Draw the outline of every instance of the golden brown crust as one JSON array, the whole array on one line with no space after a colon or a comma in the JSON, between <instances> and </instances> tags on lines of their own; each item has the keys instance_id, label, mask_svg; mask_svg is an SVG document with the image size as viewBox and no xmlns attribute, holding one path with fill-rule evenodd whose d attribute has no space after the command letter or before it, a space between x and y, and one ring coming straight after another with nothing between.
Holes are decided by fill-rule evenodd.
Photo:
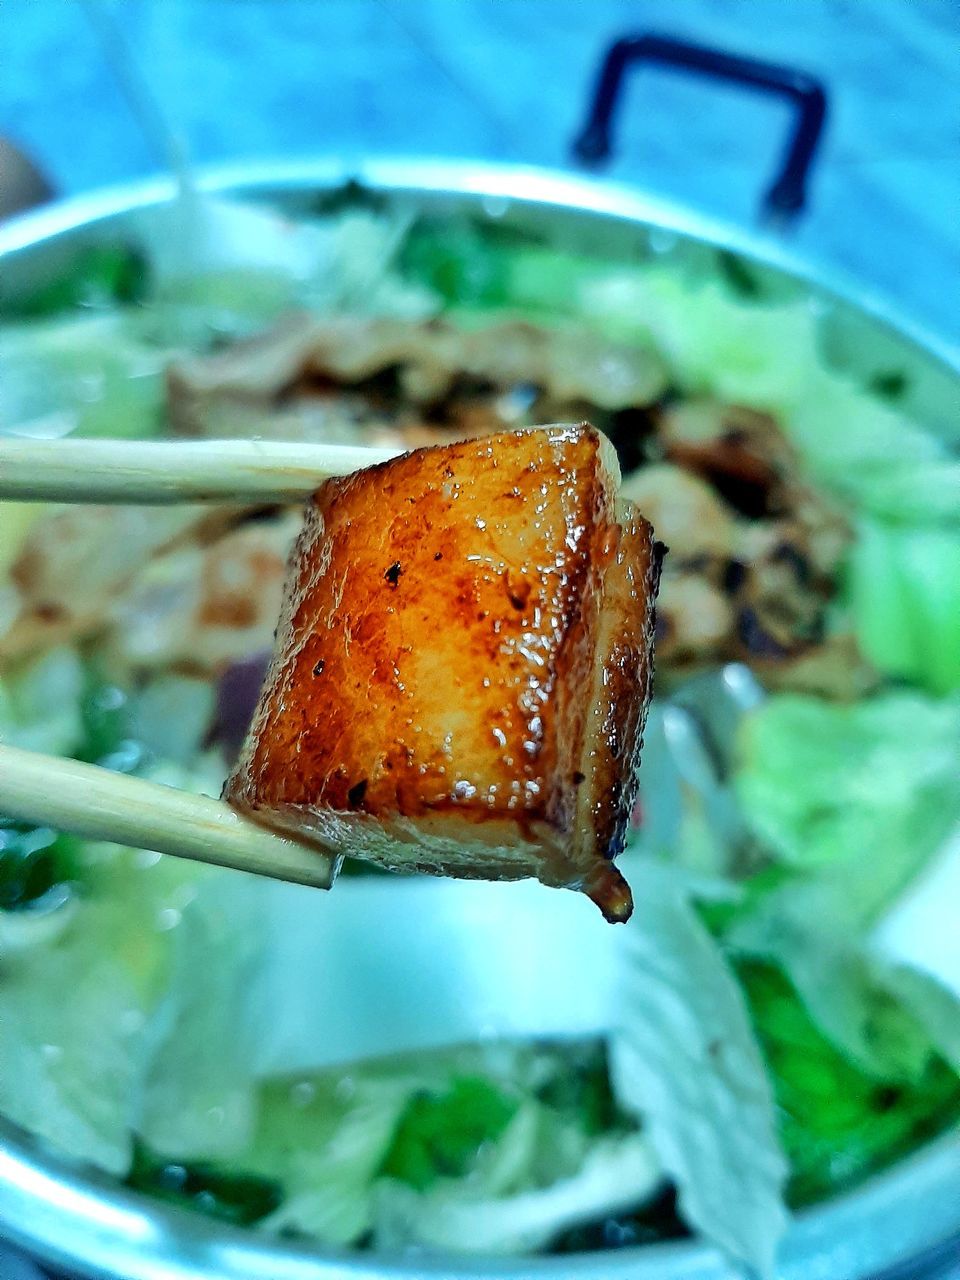
<instances>
[{"instance_id":1,"label":"golden brown crust","mask_svg":"<svg viewBox=\"0 0 960 1280\"><path fill-rule=\"evenodd\" d=\"M608 919L619 919L630 902L629 890L611 862L624 848L628 822L637 794L637 774L646 716L652 691L656 599L665 547L655 540L652 527L630 503L622 503L621 522L615 527L615 544L603 571L603 590L594 667L594 689L587 708L593 723L583 737L581 773L586 779L579 794L580 807L575 828L581 841L593 835L595 855L605 860L594 881L584 887Z\"/></svg>"},{"instance_id":2,"label":"golden brown crust","mask_svg":"<svg viewBox=\"0 0 960 1280\"><path fill-rule=\"evenodd\" d=\"M350 839L350 852L393 866L492 879L536 875L549 884L585 888L614 919L628 915L629 893L609 862L622 846L649 687L657 567L651 528L641 516L618 508L616 465L596 431L583 425L517 432L420 451L345 478L328 481L313 498L292 561L275 654L248 742L224 793L233 803L282 828L327 842Z\"/></svg>"}]
</instances>

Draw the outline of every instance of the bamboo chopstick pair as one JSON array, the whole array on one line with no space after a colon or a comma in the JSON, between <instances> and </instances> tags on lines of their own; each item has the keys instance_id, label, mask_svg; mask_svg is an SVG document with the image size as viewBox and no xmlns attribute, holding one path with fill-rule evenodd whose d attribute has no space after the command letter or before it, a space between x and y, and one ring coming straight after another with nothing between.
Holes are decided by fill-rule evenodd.
<instances>
[{"instance_id":1,"label":"bamboo chopstick pair","mask_svg":"<svg viewBox=\"0 0 960 1280\"><path fill-rule=\"evenodd\" d=\"M153 442L74 439L47 441L0 437L0 500L96 503L163 504L206 501L255 503L303 501L323 480L387 460L398 451L365 447L252 441ZM0 813L17 820L57 828L83 837L119 843L324 888L332 886L339 864L338 851L322 852L275 833L238 814L223 802L84 764L0 744Z\"/></svg>"}]
</instances>

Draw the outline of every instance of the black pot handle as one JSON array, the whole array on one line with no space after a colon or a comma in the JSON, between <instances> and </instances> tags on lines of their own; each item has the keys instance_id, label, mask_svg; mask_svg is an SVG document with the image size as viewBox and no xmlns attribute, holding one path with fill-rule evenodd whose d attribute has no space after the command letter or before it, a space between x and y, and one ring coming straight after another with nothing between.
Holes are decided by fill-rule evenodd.
<instances>
[{"instance_id":1,"label":"black pot handle","mask_svg":"<svg viewBox=\"0 0 960 1280\"><path fill-rule=\"evenodd\" d=\"M793 219L804 207L806 183L826 117L827 99L824 87L815 77L794 68L727 53L654 34L617 39L607 50L597 81L586 122L572 146L575 159L594 168L610 156L612 123L626 69L637 63L656 63L695 72L786 98L795 108L795 120L778 174L762 199L763 214L782 223Z\"/></svg>"}]
</instances>

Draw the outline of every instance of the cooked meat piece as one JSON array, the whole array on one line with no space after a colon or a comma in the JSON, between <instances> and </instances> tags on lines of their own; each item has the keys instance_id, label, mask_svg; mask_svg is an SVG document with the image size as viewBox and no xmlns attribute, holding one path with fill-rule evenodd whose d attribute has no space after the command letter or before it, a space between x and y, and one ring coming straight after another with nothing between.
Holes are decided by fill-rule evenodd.
<instances>
[{"instance_id":1,"label":"cooked meat piece","mask_svg":"<svg viewBox=\"0 0 960 1280\"><path fill-rule=\"evenodd\" d=\"M467 378L485 387L492 430L516 424L501 396L517 386L534 386L558 403L581 400L607 409L651 403L665 390L665 372L660 358L650 351L611 342L587 330L542 328L518 321L469 330L437 318L417 324L404 320L343 315L320 318L296 313L268 333L215 354L181 360L168 369L168 398L172 423L181 434L217 437L234 414L233 434L252 421L260 434L279 434L263 425L267 417L282 418L288 439L291 427L323 429L323 422L311 416L311 403L319 401L326 416L341 427L345 419L381 431L393 424L400 433L417 425L418 414L435 411ZM369 382L393 374L393 387L373 386ZM476 422L461 423L460 436L476 428Z\"/></svg>"},{"instance_id":2,"label":"cooked meat piece","mask_svg":"<svg viewBox=\"0 0 960 1280\"><path fill-rule=\"evenodd\" d=\"M378 443L403 446L407 440L401 419L394 413L376 409L365 396L337 388L330 388L305 396L296 396L277 404L237 399L211 399L202 410L203 416L196 421L203 428L191 433L213 439L234 439L257 438L287 441L314 441L339 444Z\"/></svg>"},{"instance_id":3,"label":"cooked meat piece","mask_svg":"<svg viewBox=\"0 0 960 1280\"><path fill-rule=\"evenodd\" d=\"M662 410L658 418L658 438L667 457L680 466L703 477L730 508L747 518L740 521L740 537L749 544L754 537L767 544L779 535L767 536L773 521L787 520L793 527L818 578L831 578L850 539L850 528L837 509L807 482L798 456L772 416L754 410L707 400L691 400L675 403ZM745 558L751 559L756 551L748 550Z\"/></svg>"},{"instance_id":4,"label":"cooked meat piece","mask_svg":"<svg viewBox=\"0 0 960 1280\"><path fill-rule=\"evenodd\" d=\"M281 605L289 552L303 521L298 510L270 519L241 525L206 546L184 545L154 559L109 609L112 631L104 640L112 657L124 671L140 672L171 667L217 676L233 664L271 647Z\"/></svg>"},{"instance_id":5,"label":"cooked meat piece","mask_svg":"<svg viewBox=\"0 0 960 1280\"><path fill-rule=\"evenodd\" d=\"M849 700L866 696L877 688L881 680L878 672L863 656L853 634L826 636L822 643L786 660L780 659L770 664L754 657L750 665L764 683L780 692L796 692L834 699Z\"/></svg>"},{"instance_id":6,"label":"cooked meat piece","mask_svg":"<svg viewBox=\"0 0 960 1280\"><path fill-rule=\"evenodd\" d=\"M664 670L735 659L749 662L768 685L778 686L780 669L788 681L786 667L813 654L827 639L827 618L843 553L850 540L850 528L837 509L806 482L799 458L771 415L703 399L668 403L655 412L657 444L672 466L647 466L628 476L626 492L641 504L673 551L660 595L658 654ZM831 646L825 664L842 662L846 670L836 672L836 684L845 685L858 678L846 660L855 645ZM688 484L668 477L678 468Z\"/></svg>"},{"instance_id":7,"label":"cooked meat piece","mask_svg":"<svg viewBox=\"0 0 960 1280\"><path fill-rule=\"evenodd\" d=\"M98 628L109 605L152 557L164 548L173 546L223 518L208 507L183 505L165 508L78 506L56 512L32 525L10 570L10 582L17 599L5 609L5 626L0 636L0 659L18 657L69 639L79 638Z\"/></svg>"},{"instance_id":8,"label":"cooked meat piece","mask_svg":"<svg viewBox=\"0 0 960 1280\"><path fill-rule=\"evenodd\" d=\"M306 524L293 555L274 656L247 743L224 793L233 804L277 828L396 869L496 880L537 876L546 884L583 889L612 921L631 912L630 891L611 861L624 843L650 686L655 599L661 554L648 522L618 496L619 473L610 444L585 425L542 428L422 450L322 486L308 506Z\"/></svg>"},{"instance_id":9,"label":"cooked meat piece","mask_svg":"<svg viewBox=\"0 0 960 1280\"><path fill-rule=\"evenodd\" d=\"M702 476L737 512L750 518L778 515L785 510L784 483L795 465L793 452L771 416L754 410L707 400L682 400L671 405L662 412L659 422L660 440L667 459Z\"/></svg>"},{"instance_id":10,"label":"cooked meat piece","mask_svg":"<svg viewBox=\"0 0 960 1280\"><path fill-rule=\"evenodd\" d=\"M665 668L704 664L713 661L722 661L729 644L734 625L734 610L722 591L697 573L665 573L661 581L657 609L657 627L656 631L658 663Z\"/></svg>"},{"instance_id":11,"label":"cooked meat piece","mask_svg":"<svg viewBox=\"0 0 960 1280\"><path fill-rule=\"evenodd\" d=\"M740 615L748 613L753 621L741 621L739 638L744 647L741 657L777 651L783 656L793 654L824 639L826 599L814 580L814 569L806 553L802 533L784 522L777 522L776 537L751 560L740 590L735 594ZM751 640L751 633L756 633L759 642L755 647ZM768 640L759 639L761 632Z\"/></svg>"},{"instance_id":12,"label":"cooked meat piece","mask_svg":"<svg viewBox=\"0 0 960 1280\"><path fill-rule=\"evenodd\" d=\"M851 526L838 509L825 497L804 482L797 481L790 483L787 494L788 520L793 525L792 536L802 547L802 552L811 568L811 579L832 593L837 573L852 538Z\"/></svg>"},{"instance_id":13,"label":"cooked meat piece","mask_svg":"<svg viewBox=\"0 0 960 1280\"><path fill-rule=\"evenodd\" d=\"M708 485L697 476L671 464L654 464L632 471L623 481L621 493L644 512L671 553L670 562L673 567L685 561L706 558L727 559L732 554L735 538L735 523L729 510Z\"/></svg>"}]
</instances>

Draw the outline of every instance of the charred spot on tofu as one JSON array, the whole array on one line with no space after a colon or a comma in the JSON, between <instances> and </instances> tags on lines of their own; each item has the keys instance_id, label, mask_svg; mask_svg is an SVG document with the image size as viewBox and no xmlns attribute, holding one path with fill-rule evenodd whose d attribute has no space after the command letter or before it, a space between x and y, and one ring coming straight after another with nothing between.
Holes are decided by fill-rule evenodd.
<instances>
[{"instance_id":1,"label":"charred spot on tofu","mask_svg":"<svg viewBox=\"0 0 960 1280\"><path fill-rule=\"evenodd\" d=\"M537 877L547 884L584 890L611 920L626 920L632 907L629 889L611 861L622 849L635 794L635 775L651 684L654 607L662 552L647 521L620 495L618 466L608 442L587 424L520 431L418 451L323 486L309 503L304 529L293 553L274 656L245 747L224 792L230 802L282 831L397 869L487 879Z\"/></svg>"}]
</instances>

